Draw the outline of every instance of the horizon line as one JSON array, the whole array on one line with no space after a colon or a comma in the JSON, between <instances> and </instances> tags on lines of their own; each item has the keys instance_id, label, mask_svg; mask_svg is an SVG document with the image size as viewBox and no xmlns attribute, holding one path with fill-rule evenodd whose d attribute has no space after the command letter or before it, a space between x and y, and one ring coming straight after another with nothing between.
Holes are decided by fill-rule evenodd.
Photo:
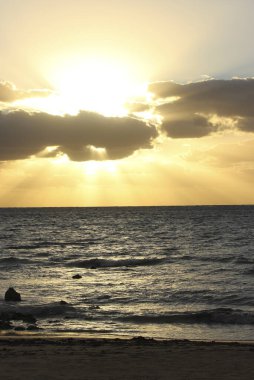
<instances>
[{"instance_id":1,"label":"horizon line","mask_svg":"<svg viewBox=\"0 0 254 380\"><path fill-rule=\"evenodd\" d=\"M23 208L21 209L46 208L136 208L167 207L236 207L243 206L245 207L254 206L254 203L248 203L244 204L197 204L175 205L124 205L96 206L97 205L91 206L0 206L0 209L18 209Z\"/></svg>"}]
</instances>

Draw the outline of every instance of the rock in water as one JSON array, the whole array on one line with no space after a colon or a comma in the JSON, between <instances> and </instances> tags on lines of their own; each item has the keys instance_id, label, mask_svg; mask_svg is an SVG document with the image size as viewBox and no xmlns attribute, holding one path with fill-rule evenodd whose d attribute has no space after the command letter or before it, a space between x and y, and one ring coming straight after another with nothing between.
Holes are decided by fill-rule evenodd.
<instances>
[{"instance_id":1,"label":"rock in water","mask_svg":"<svg viewBox=\"0 0 254 380\"><path fill-rule=\"evenodd\" d=\"M33 324L34 325L28 325L27 328L28 331L32 331L39 330L39 327Z\"/></svg>"},{"instance_id":2,"label":"rock in water","mask_svg":"<svg viewBox=\"0 0 254 380\"><path fill-rule=\"evenodd\" d=\"M62 300L58 303L61 305L67 305L68 303L66 301Z\"/></svg>"},{"instance_id":3,"label":"rock in water","mask_svg":"<svg viewBox=\"0 0 254 380\"><path fill-rule=\"evenodd\" d=\"M80 279L83 277L79 274L77 274L71 277L74 279Z\"/></svg>"},{"instance_id":4,"label":"rock in water","mask_svg":"<svg viewBox=\"0 0 254 380\"><path fill-rule=\"evenodd\" d=\"M12 329L12 325L11 325L10 321L4 321L0 320L0 330L8 330Z\"/></svg>"},{"instance_id":5,"label":"rock in water","mask_svg":"<svg viewBox=\"0 0 254 380\"><path fill-rule=\"evenodd\" d=\"M21 301L21 297L20 293L16 292L17 291L13 288L11 287L6 291L5 296L5 301L12 301L17 302Z\"/></svg>"}]
</instances>

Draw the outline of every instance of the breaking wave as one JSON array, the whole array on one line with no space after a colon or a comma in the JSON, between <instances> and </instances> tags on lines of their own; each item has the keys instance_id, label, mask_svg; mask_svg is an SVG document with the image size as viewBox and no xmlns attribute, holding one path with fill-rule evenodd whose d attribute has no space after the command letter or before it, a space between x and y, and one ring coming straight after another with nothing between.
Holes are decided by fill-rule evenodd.
<instances>
[{"instance_id":1,"label":"breaking wave","mask_svg":"<svg viewBox=\"0 0 254 380\"><path fill-rule=\"evenodd\" d=\"M224 308L216 308L218 309L205 310L193 312L181 312L159 315L135 315L123 317L122 316L121 321L147 324L151 323L164 324L166 323L171 324L181 323L188 324L223 324L250 325L254 325L254 312L246 312L238 309Z\"/></svg>"},{"instance_id":2,"label":"breaking wave","mask_svg":"<svg viewBox=\"0 0 254 380\"><path fill-rule=\"evenodd\" d=\"M137 259L128 259L114 260L110 260L99 258L95 258L97 259L80 260L76 260L68 262L67 263L68 266L76 267L81 268L93 268L91 269L100 268L122 267L150 266L157 265L163 263L165 260L165 258L151 258L147 259L143 258Z\"/></svg>"},{"instance_id":3,"label":"breaking wave","mask_svg":"<svg viewBox=\"0 0 254 380\"><path fill-rule=\"evenodd\" d=\"M75 312L75 308L72 306L68 304L61 304L61 302L53 302L53 303L38 305L28 305L30 306L22 305L11 305L5 304L1 305L1 311L4 312L10 312L21 313L25 315L29 314L35 316L35 317L44 318L66 314L70 312Z\"/></svg>"},{"instance_id":4,"label":"breaking wave","mask_svg":"<svg viewBox=\"0 0 254 380\"><path fill-rule=\"evenodd\" d=\"M0 265L15 265L31 263L32 261L28 259L23 258L23 259L15 257L7 257L0 259Z\"/></svg>"}]
</instances>

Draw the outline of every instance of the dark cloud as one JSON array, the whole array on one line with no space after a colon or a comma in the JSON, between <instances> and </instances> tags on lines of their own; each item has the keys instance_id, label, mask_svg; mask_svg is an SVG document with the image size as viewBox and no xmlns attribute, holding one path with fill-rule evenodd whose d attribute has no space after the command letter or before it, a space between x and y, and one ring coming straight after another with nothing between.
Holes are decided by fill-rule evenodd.
<instances>
[{"instance_id":1,"label":"dark cloud","mask_svg":"<svg viewBox=\"0 0 254 380\"><path fill-rule=\"evenodd\" d=\"M240 118L238 121L238 126L242 131L249 132L254 132L254 117L249 117L245 118Z\"/></svg>"},{"instance_id":2,"label":"dark cloud","mask_svg":"<svg viewBox=\"0 0 254 380\"><path fill-rule=\"evenodd\" d=\"M171 121L169 120L163 122L163 129L170 137L175 138L187 138L202 137L207 135L214 131L214 126L204 117L197 115L190 116L186 115L187 116L179 119L175 119Z\"/></svg>"},{"instance_id":3,"label":"dark cloud","mask_svg":"<svg viewBox=\"0 0 254 380\"><path fill-rule=\"evenodd\" d=\"M239 122L235 124L239 129L250 132L254 132L254 79L212 80L185 84L183 85L172 82L164 82L152 83L149 87L149 91L155 94L157 98L163 99L175 97L179 97L179 99L173 102L167 102L156 107L156 111L162 115L164 119L162 128L170 137L201 137L216 131L217 127L204 119L208 119L211 115L215 115L226 118L231 118Z\"/></svg>"},{"instance_id":4,"label":"dark cloud","mask_svg":"<svg viewBox=\"0 0 254 380\"><path fill-rule=\"evenodd\" d=\"M12 102L18 100L27 98L40 97L46 97L52 94L53 93L49 90L30 90L24 91L16 89L16 88L12 83L4 81L0 81L0 102Z\"/></svg>"},{"instance_id":5,"label":"dark cloud","mask_svg":"<svg viewBox=\"0 0 254 380\"><path fill-rule=\"evenodd\" d=\"M44 113L30 113L23 111L16 111L14 112L0 112L0 160L7 160L24 159L32 155L38 155L48 157L53 157L60 153L66 153L72 161L82 161L94 159L119 159L130 155L135 151L142 148L151 148L153 139L158 135L155 128L147 125L143 122L129 117L122 118L114 117L107 117L94 113L82 111L76 116L57 116ZM101 156L95 148L104 148L106 151L106 155ZM43 155L43 151L47 147L56 147L53 150Z\"/></svg>"}]
</instances>

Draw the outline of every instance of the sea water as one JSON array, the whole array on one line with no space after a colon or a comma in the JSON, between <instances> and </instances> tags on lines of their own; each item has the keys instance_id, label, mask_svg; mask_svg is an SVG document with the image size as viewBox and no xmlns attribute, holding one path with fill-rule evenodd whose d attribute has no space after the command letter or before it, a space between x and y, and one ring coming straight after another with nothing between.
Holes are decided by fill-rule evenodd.
<instances>
[{"instance_id":1,"label":"sea water","mask_svg":"<svg viewBox=\"0 0 254 380\"><path fill-rule=\"evenodd\" d=\"M11 311L33 314L36 318L40 333L66 333L133 336L141 335L146 337L186 339L254 340L254 206L198 206L193 207L126 207L104 208L10 208L0 209L0 312ZM11 286L21 293L22 303L8 303L4 301L4 292ZM77 274L81 275L80 279L71 278ZM67 304L59 303L64 300Z\"/></svg>"}]
</instances>

